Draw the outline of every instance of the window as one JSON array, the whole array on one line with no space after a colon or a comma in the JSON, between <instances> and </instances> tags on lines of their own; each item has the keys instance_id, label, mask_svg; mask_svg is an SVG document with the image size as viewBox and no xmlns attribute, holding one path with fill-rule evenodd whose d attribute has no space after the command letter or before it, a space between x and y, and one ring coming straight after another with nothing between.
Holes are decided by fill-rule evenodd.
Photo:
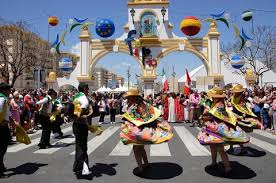
<instances>
[{"instance_id":1,"label":"window","mask_svg":"<svg viewBox=\"0 0 276 183\"><path fill-rule=\"evenodd\" d=\"M157 19L155 14L154 16L154 14L150 12L147 12L143 14L141 18L141 33L142 35L140 36L147 37L157 37Z\"/></svg>"}]
</instances>

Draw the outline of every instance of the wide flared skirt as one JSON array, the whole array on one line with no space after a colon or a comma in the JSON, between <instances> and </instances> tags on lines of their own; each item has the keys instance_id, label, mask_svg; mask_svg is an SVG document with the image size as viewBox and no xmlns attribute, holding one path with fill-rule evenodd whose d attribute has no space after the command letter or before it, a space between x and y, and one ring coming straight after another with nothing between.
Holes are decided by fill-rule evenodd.
<instances>
[{"instance_id":1,"label":"wide flared skirt","mask_svg":"<svg viewBox=\"0 0 276 183\"><path fill-rule=\"evenodd\" d=\"M262 128L262 124L261 123L258 119L254 118L245 118L244 120L240 121L238 121L238 126L240 126L245 132L250 133L248 132L253 132L253 129L260 129Z\"/></svg>"},{"instance_id":2,"label":"wide flared skirt","mask_svg":"<svg viewBox=\"0 0 276 183\"><path fill-rule=\"evenodd\" d=\"M169 140L173 137L172 127L170 126L168 122L164 121L162 122L156 121L158 122L152 122L157 124L144 126L136 127L133 123L126 121L121 127L120 137L122 142L126 145L129 144L139 144L143 145L148 144L159 144L165 142Z\"/></svg>"},{"instance_id":3,"label":"wide flared skirt","mask_svg":"<svg viewBox=\"0 0 276 183\"><path fill-rule=\"evenodd\" d=\"M202 128L202 129L198 135L198 139L199 141L202 145L221 144L227 145L240 144L248 143L250 139L249 138L244 130L242 130L239 126L233 127L231 127L225 123L221 122L222 123L212 122L205 122L206 126Z\"/></svg>"}]
</instances>

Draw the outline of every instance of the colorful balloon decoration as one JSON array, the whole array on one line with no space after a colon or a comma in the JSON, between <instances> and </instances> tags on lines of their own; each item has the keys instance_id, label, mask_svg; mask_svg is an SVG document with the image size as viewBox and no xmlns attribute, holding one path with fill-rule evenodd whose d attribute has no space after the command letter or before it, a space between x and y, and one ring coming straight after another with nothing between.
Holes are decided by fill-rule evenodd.
<instances>
[{"instance_id":1,"label":"colorful balloon decoration","mask_svg":"<svg viewBox=\"0 0 276 183\"><path fill-rule=\"evenodd\" d=\"M50 80L56 80L57 76L58 75L54 72L50 72L49 75L48 75Z\"/></svg>"},{"instance_id":2,"label":"colorful balloon decoration","mask_svg":"<svg viewBox=\"0 0 276 183\"><path fill-rule=\"evenodd\" d=\"M245 63L244 60L241 59L239 55L235 55L233 56L232 56L231 60L231 64L234 69L239 69L243 67Z\"/></svg>"},{"instance_id":3,"label":"colorful balloon decoration","mask_svg":"<svg viewBox=\"0 0 276 183\"><path fill-rule=\"evenodd\" d=\"M211 14L209 15L215 18L219 18L222 17L225 13L225 11L222 12L218 14Z\"/></svg>"},{"instance_id":4,"label":"colorful balloon decoration","mask_svg":"<svg viewBox=\"0 0 276 183\"><path fill-rule=\"evenodd\" d=\"M245 11L241 14L243 15L241 16L244 21L250 21L253 17L253 12L249 10Z\"/></svg>"},{"instance_id":5,"label":"colorful balloon decoration","mask_svg":"<svg viewBox=\"0 0 276 183\"><path fill-rule=\"evenodd\" d=\"M59 69L64 72L69 72L71 71L73 66L72 65L72 59L68 57L63 57L59 62Z\"/></svg>"},{"instance_id":6,"label":"colorful balloon decoration","mask_svg":"<svg viewBox=\"0 0 276 183\"><path fill-rule=\"evenodd\" d=\"M201 28L201 21L197 18L193 16L189 16L182 20L182 22L180 24L180 28L183 33L188 36L193 36L199 33L199 32Z\"/></svg>"},{"instance_id":7,"label":"colorful balloon decoration","mask_svg":"<svg viewBox=\"0 0 276 183\"><path fill-rule=\"evenodd\" d=\"M113 22L109 19L100 19L96 21L96 31L97 35L99 35L101 37L105 38L109 37L113 35L115 31L115 27Z\"/></svg>"},{"instance_id":8,"label":"colorful balloon decoration","mask_svg":"<svg viewBox=\"0 0 276 183\"><path fill-rule=\"evenodd\" d=\"M49 25L54 26L58 25L59 21L57 17L55 16L50 16L49 15L48 20Z\"/></svg>"}]
</instances>

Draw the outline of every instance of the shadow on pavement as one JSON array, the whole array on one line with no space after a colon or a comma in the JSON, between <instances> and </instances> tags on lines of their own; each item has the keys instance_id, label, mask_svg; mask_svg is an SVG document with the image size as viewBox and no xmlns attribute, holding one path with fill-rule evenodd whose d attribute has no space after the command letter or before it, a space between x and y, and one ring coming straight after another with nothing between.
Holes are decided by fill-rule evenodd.
<instances>
[{"instance_id":1,"label":"shadow on pavement","mask_svg":"<svg viewBox=\"0 0 276 183\"><path fill-rule=\"evenodd\" d=\"M48 165L49 164L33 163L26 163L24 164L23 164L15 168L8 169L7 172L11 171L13 172L6 175L10 176L22 174L30 175L33 174L41 167Z\"/></svg>"},{"instance_id":2,"label":"shadow on pavement","mask_svg":"<svg viewBox=\"0 0 276 183\"><path fill-rule=\"evenodd\" d=\"M227 151L228 154L236 156L241 156L256 157L261 157L266 155L266 152L265 151L261 151L251 147L244 147L246 151L244 152L246 153L240 154L240 147L234 147L234 151Z\"/></svg>"},{"instance_id":3,"label":"shadow on pavement","mask_svg":"<svg viewBox=\"0 0 276 183\"><path fill-rule=\"evenodd\" d=\"M243 165L238 162L234 161L229 162L231 163L232 170L229 174L225 175L224 170L223 164L221 161L217 167L210 168L206 167L205 168L206 173L210 174L210 175L218 177L222 177L232 179L250 179L254 177L256 177L257 174L254 171L247 167Z\"/></svg>"},{"instance_id":4,"label":"shadow on pavement","mask_svg":"<svg viewBox=\"0 0 276 183\"><path fill-rule=\"evenodd\" d=\"M114 176L117 173L115 168L118 164L117 163L111 164L107 164L97 163L92 167L88 169L92 172L92 173L88 175L77 175L77 179L82 179L91 180L95 177L100 177L104 175Z\"/></svg>"},{"instance_id":5,"label":"shadow on pavement","mask_svg":"<svg viewBox=\"0 0 276 183\"><path fill-rule=\"evenodd\" d=\"M149 167L145 168L144 172L141 174L135 176L138 176L142 178L149 179L157 180L174 178L175 177L181 175L183 171L183 168L179 165L174 163L164 162L160 162L158 163L150 163ZM138 171L138 167L133 170L133 174Z\"/></svg>"}]
</instances>

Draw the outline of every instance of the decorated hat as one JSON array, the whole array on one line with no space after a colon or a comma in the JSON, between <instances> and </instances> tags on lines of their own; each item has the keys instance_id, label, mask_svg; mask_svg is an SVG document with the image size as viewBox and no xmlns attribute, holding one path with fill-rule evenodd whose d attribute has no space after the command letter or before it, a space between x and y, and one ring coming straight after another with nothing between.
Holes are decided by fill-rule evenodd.
<instances>
[{"instance_id":1,"label":"decorated hat","mask_svg":"<svg viewBox=\"0 0 276 183\"><path fill-rule=\"evenodd\" d=\"M129 89L124 96L127 97L140 96L139 92L137 88L129 88Z\"/></svg>"},{"instance_id":2,"label":"decorated hat","mask_svg":"<svg viewBox=\"0 0 276 183\"><path fill-rule=\"evenodd\" d=\"M231 90L233 93L237 93L244 92L244 89L242 85L240 84L238 84L234 86L231 88Z\"/></svg>"},{"instance_id":3,"label":"decorated hat","mask_svg":"<svg viewBox=\"0 0 276 183\"><path fill-rule=\"evenodd\" d=\"M225 98L226 96L222 89L223 88L217 87L216 87L212 88L212 89L208 91L207 95L209 96L207 97L216 98Z\"/></svg>"}]
</instances>

